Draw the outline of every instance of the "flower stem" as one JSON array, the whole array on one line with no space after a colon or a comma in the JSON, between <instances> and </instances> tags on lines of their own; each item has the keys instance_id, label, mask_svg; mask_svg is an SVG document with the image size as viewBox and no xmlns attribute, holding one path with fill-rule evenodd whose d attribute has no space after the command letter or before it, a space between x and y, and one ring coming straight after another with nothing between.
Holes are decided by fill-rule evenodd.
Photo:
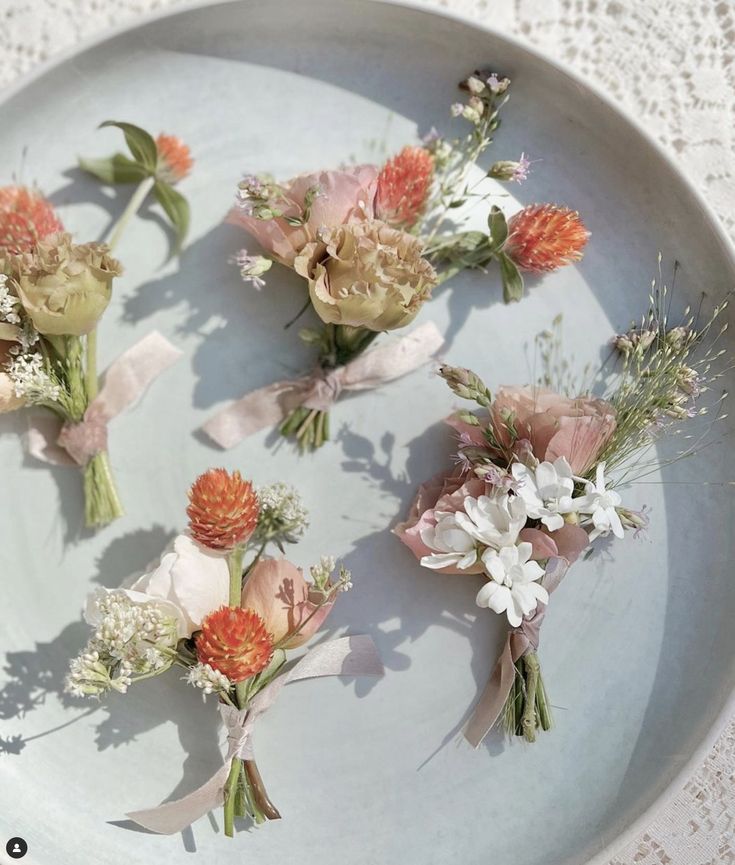
<instances>
[{"instance_id":1,"label":"flower stem","mask_svg":"<svg viewBox=\"0 0 735 865\"><path fill-rule=\"evenodd\" d=\"M142 205L145 199L153 187L156 178L150 176L141 181L132 196L128 204L115 225L108 239L107 243L111 251L117 246L124 231L130 221Z\"/></svg>"},{"instance_id":2,"label":"flower stem","mask_svg":"<svg viewBox=\"0 0 735 865\"><path fill-rule=\"evenodd\" d=\"M124 512L109 462L107 451L100 451L91 458L84 468L85 523L87 527L94 527L103 526L122 516Z\"/></svg>"},{"instance_id":3,"label":"flower stem","mask_svg":"<svg viewBox=\"0 0 735 865\"><path fill-rule=\"evenodd\" d=\"M521 720L521 725L523 736L528 741L533 743L536 739L536 729L538 725L536 710L536 700L540 676L540 666L537 655L532 652L524 655L524 662L526 673L526 690L523 714Z\"/></svg>"},{"instance_id":4,"label":"flower stem","mask_svg":"<svg viewBox=\"0 0 735 865\"><path fill-rule=\"evenodd\" d=\"M264 785L255 760L244 760L244 772L253 794L256 806L262 814L264 819L273 820L281 818L280 812L270 800Z\"/></svg>"},{"instance_id":5,"label":"flower stem","mask_svg":"<svg viewBox=\"0 0 735 865\"><path fill-rule=\"evenodd\" d=\"M227 782L225 788L224 817L224 830L227 837L234 837L234 822L236 798L237 791L241 770L241 760L238 758L233 758Z\"/></svg>"}]
</instances>

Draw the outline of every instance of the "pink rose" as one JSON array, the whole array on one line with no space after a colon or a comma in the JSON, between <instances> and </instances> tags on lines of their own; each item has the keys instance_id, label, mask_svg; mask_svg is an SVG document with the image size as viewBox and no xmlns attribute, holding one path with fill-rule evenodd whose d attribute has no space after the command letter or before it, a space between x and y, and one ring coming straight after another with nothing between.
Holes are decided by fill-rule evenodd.
<instances>
[{"instance_id":1,"label":"pink rose","mask_svg":"<svg viewBox=\"0 0 735 865\"><path fill-rule=\"evenodd\" d=\"M374 218L374 202L376 193L378 170L375 166L363 165L339 171L326 171L300 175L284 184L285 194L294 203L284 209L284 216L300 217L308 189L318 188L320 193L313 201L308 219L304 225L292 226L282 217L265 220L248 215L236 206L229 213L226 219L228 223L241 226L269 253L277 260L288 266L293 266L294 259L307 243L315 241L320 228L334 228L353 220L366 220Z\"/></svg>"},{"instance_id":2,"label":"pink rose","mask_svg":"<svg viewBox=\"0 0 735 865\"><path fill-rule=\"evenodd\" d=\"M334 602L330 601L316 610L321 597L304 578L301 570L285 559L260 561L247 578L242 594L242 605L252 609L260 615L276 644L290 634L296 634L280 647L287 649L297 648L307 642L319 629L331 610Z\"/></svg>"},{"instance_id":3,"label":"pink rose","mask_svg":"<svg viewBox=\"0 0 735 865\"><path fill-rule=\"evenodd\" d=\"M463 510L465 498L469 496L476 497L486 494L487 486L483 480L476 478L465 481L456 474L445 474L436 476L426 483L420 486L416 497L411 505L407 519L395 526L393 532L412 552L419 559L434 552L424 544L420 533L425 529L435 526L437 522L436 512L453 513ZM475 566L461 570L450 567L439 569L437 573L452 574L474 574L483 572L483 565L480 560Z\"/></svg>"},{"instance_id":4,"label":"pink rose","mask_svg":"<svg viewBox=\"0 0 735 865\"><path fill-rule=\"evenodd\" d=\"M547 389L528 387L501 387L496 394L491 409L491 420L496 438L504 445L515 450L524 440L529 442L534 456L539 460L553 461L559 457L566 457L575 475L584 475L595 462L616 428L615 409L606 401L594 398L568 398ZM508 415L515 430L515 440L508 428Z\"/></svg>"}]
</instances>

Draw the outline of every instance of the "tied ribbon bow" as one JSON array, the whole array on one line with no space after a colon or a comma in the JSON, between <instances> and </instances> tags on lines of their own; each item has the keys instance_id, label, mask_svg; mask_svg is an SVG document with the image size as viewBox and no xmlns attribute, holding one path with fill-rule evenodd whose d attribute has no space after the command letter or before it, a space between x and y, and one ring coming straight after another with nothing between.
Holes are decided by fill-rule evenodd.
<instances>
[{"instance_id":1,"label":"tied ribbon bow","mask_svg":"<svg viewBox=\"0 0 735 865\"><path fill-rule=\"evenodd\" d=\"M277 425L292 411L298 407L327 412L337 400L343 390L352 391L369 390L414 371L429 361L442 346L444 341L436 326L428 321L406 336L385 345L371 350L344 365L328 371L319 369L307 376L296 379L280 381L247 394L212 417L202 428L213 441L225 449L233 447L243 439L265 428Z\"/></svg>"},{"instance_id":2,"label":"tied ribbon bow","mask_svg":"<svg viewBox=\"0 0 735 865\"><path fill-rule=\"evenodd\" d=\"M240 710L225 704L220 704L219 710L227 732L227 750L222 767L203 785L183 798L149 809L131 812L125 815L141 826L157 833L170 835L181 831L198 819L224 803L226 782L234 759L253 760L252 732L257 720L273 705L283 687L291 682L327 676L381 676L384 671L376 648L370 636L358 635L332 640L317 646L306 654L287 672L277 677L255 696L247 707Z\"/></svg>"},{"instance_id":3,"label":"tied ribbon bow","mask_svg":"<svg viewBox=\"0 0 735 865\"><path fill-rule=\"evenodd\" d=\"M495 724L502 712L515 680L517 661L526 654L537 651L539 645L540 631L547 609L547 605L539 603L535 612L523 620L520 626L509 631L504 646L486 686L475 707L464 732L465 737L474 747L478 747ZM567 560L562 558L552 558L548 562L542 584L550 594L559 586L569 567Z\"/></svg>"},{"instance_id":4,"label":"tied ribbon bow","mask_svg":"<svg viewBox=\"0 0 735 865\"><path fill-rule=\"evenodd\" d=\"M177 349L159 332L154 331L144 337L116 359L106 371L104 381L99 393L90 403L81 422L77 423L67 422L62 424L55 415L45 414L34 418L26 437L26 448L31 455L40 461L56 465L85 466L93 456L107 448L107 429L109 422L133 404L156 378L182 356L182 352Z\"/></svg>"}]
</instances>

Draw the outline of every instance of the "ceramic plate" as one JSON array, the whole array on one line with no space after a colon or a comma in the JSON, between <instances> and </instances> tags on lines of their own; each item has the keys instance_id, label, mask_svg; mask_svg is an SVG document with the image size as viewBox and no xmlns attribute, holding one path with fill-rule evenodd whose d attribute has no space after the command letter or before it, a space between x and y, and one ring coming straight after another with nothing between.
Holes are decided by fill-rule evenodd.
<instances>
[{"instance_id":1,"label":"ceramic plate","mask_svg":"<svg viewBox=\"0 0 735 865\"><path fill-rule=\"evenodd\" d=\"M76 154L103 155L119 145L119 132L95 129L107 117L183 135L198 162L183 188L194 206L190 244L179 262L166 263L168 238L154 208L133 224L118 251L127 268L102 327L103 364L155 327L184 349L185 358L111 429L111 454L128 516L92 537L80 533L82 501L78 474L31 464L21 449L22 415L0 421L0 459L4 479L0 547L4 607L0 627L1 836L22 835L29 843L28 861L49 865L183 863L196 851L202 862L441 865L451 860L471 865L568 865L606 859L711 741L733 688L733 523L730 449L721 444L629 490L628 502L654 508L648 541L627 541L576 566L551 606L541 652L556 719L556 729L530 748L494 735L475 753L460 737L462 720L490 673L506 625L473 605L478 583L423 571L387 528L406 507L418 483L446 462L450 439L439 421L452 407L446 387L427 370L340 403L332 416L336 442L305 459L264 433L223 454L193 433L212 411L248 390L307 367L308 353L282 325L300 308L302 285L280 268L260 294L243 286L228 259L246 240L236 229L220 225L243 171L269 171L279 177L345 162L379 160L434 125L450 135L457 127L447 113L459 80L476 66L491 66L514 80L494 154L540 159L529 182L512 188L506 209L546 199L579 208L593 236L583 262L534 283L523 303L504 307L496 275L457 278L422 310L447 336L446 358L481 371L491 384L526 382L533 374L533 336L562 312L567 346L581 365L600 359L604 343L643 309L660 250L667 269L680 260L674 306L723 295L735 280L732 252L704 203L645 135L602 98L561 68L507 38L450 17L362 0L247 0L185 10L120 33L64 58L8 95L0 108L0 163L7 183L14 171L52 195L68 227L85 239L102 235L122 201L71 168ZM217 813L176 837L136 832L123 814L193 789L217 767L221 744L215 707L171 674L94 705L63 696L65 665L87 638L79 613L86 593L96 585L113 586L148 563L184 523L184 492L196 474L214 464L238 467L260 483L285 478L304 490L314 523L296 555L306 565L325 552L343 556L356 582L330 619L331 633L370 633L383 653L388 675L379 682L314 681L290 686L256 733L260 769L285 819L226 840Z\"/></svg>"}]
</instances>

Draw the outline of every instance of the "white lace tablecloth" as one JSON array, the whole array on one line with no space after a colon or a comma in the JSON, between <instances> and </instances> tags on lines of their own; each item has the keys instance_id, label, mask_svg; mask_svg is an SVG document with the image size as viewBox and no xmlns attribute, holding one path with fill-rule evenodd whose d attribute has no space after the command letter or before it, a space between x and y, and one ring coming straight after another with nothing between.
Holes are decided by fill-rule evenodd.
<instances>
[{"instance_id":1,"label":"white lace tablecloth","mask_svg":"<svg viewBox=\"0 0 735 865\"><path fill-rule=\"evenodd\" d=\"M636 117L673 153L689 176L698 184L731 234L735 234L735 122L735 3L731 0L421 0L427 4L450 8L522 38L597 83ZM735 865L735 725L732 721L690 782L644 833L612 860L610 865ZM48 56L111 26L131 21L147 12L181 4L183 0L0 0L0 85L6 85Z\"/></svg>"}]
</instances>

